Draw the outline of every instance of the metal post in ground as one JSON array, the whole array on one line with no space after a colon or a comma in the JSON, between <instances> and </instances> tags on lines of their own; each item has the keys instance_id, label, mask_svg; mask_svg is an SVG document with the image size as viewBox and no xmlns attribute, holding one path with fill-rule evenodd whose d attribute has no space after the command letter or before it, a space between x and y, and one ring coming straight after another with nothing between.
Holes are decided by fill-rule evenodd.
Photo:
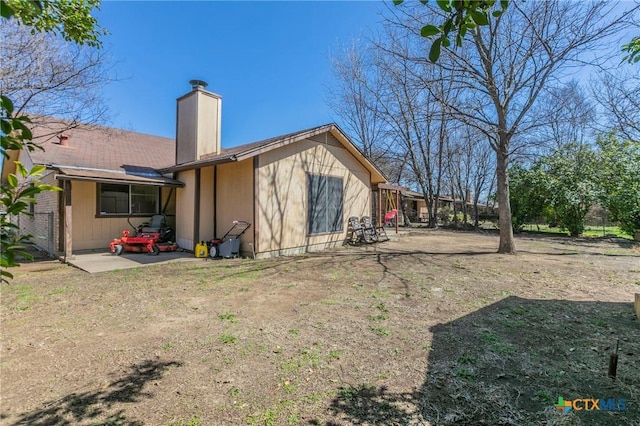
<instances>
[{"instance_id":1,"label":"metal post in ground","mask_svg":"<svg viewBox=\"0 0 640 426\"><path fill-rule=\"evenodd\" d=\"M52 258L54 257L54 212L52 211L47 214L48 218L48 239L47 237L48 242L47 247L49 256Z\"/></svg>"}]
</instances>

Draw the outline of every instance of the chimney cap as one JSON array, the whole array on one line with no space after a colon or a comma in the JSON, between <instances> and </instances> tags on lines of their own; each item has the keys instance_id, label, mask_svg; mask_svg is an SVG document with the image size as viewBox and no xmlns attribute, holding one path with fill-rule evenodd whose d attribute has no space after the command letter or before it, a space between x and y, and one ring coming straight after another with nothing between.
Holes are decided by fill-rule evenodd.
<instances>
[{"instance_id":1,"label":"chimney cap","mask_svg":"<svg viewBox=\"0 0 640 426\"><path fill-rule=\"evenodd\" d=\"M194 79L192 80L190 80L189 83L192 87L194 90L202 88L203 89L207 87L208 85L208 83L202 80Z\"/></svg>"}]
</instances>

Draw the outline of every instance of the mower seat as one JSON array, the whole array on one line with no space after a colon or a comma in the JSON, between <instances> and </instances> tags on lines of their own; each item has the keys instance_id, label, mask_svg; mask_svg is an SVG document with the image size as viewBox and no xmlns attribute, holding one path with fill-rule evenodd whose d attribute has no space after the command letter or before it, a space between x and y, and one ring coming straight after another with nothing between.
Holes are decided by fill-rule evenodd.
<instances>
[{"instance_id":1,"label":"mower seat","mask_svg":"<svg viewBox=\"0 0 640 426\"><path fill-rule=\"evenodd\" d=\"M151 219L148 224L147 224L142 228L141 232L145 233L156 232L160 232L160 230L166 226L166 219L164 215L154 215Z\"/></svg>"}]
</instances>

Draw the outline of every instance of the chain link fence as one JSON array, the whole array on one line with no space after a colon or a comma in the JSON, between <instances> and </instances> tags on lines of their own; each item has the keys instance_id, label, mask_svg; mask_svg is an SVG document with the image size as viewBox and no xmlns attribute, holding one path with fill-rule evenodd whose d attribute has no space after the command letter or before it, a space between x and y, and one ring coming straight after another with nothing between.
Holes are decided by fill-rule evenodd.
<instances>
[{"instance_id":1,"label":"chain link fence","mask_svg":"<svg viewBox=\"0 0 640 426\"><path fill-rule=\"evenodd\" d=\"M50 257L55 257L54 246L54 212L35 212L32 216L24 215L10 215L9 221L18 226L20 231L20 235L31 235L30 241L37 250Z\"/></svg>"}]
</instances>

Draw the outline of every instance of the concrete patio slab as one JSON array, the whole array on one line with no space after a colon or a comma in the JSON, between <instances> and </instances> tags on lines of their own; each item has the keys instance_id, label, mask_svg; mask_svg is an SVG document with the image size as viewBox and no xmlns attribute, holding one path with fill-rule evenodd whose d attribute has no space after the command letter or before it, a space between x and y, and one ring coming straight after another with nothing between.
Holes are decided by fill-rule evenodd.
<instances>
[{"instance_id":1,"label":"concrete patio slab","mask_svg":"<svg viewBox=\"0 0 640 426\"><path fill-rule=\"evenodd\" d=\"M68 263L78 268L90 273L94 273L133 268L151 265L163 264L171 262L202 262L208 259L195 258L193 253L183 252L162 252L156 256L151 256L144 253L124 253L119 256L112 255L110 252L92 252L75 254L73 259L68 261Z\"/></svg>"}]
</instances>

